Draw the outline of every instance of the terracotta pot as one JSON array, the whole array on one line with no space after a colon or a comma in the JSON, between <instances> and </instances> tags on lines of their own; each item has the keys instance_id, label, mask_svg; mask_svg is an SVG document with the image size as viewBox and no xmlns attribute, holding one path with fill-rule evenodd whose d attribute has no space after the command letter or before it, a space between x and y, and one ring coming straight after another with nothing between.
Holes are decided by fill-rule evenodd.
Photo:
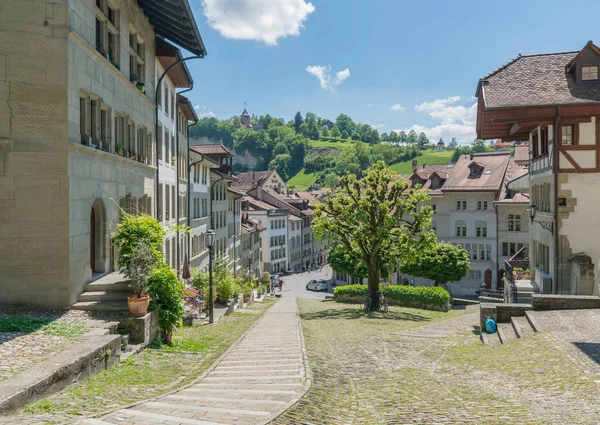
<instances>
[{"instance_id":1,"label":"terracotta pot","mask_svg":"<svg viewBox=\"0 0 600 425\"><path fill-rule=\"evenodd\" d=\"M128 297L128 307L130 312L132 316L143 316L147 313L149 305L150 297L147 295L143 295L137 299L136 295Z\"/></svg>"},{"instance_id":2,"label":"terracotta pot","mask_svg":"<svg viewBox=\"0 0 600 425\"><path fill-rule=\"evenodd\" d=\"M244 300L245 301L243 302L248 303L250 299L250 297L246 297L245 295Z\"/></svg>"}]
</instances>

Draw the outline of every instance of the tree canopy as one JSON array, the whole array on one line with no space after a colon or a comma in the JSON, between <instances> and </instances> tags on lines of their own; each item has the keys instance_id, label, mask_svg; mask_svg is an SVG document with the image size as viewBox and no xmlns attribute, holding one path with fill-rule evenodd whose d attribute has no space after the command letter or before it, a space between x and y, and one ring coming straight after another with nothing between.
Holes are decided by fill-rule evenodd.
<instances>
[{"instance_id":1,"label":"tree canopy","mask_svg":"<svg viewBox=\"0 0 600 425\"><path fill-rule=\"evenodd\" d=\"M379 161L367 170L364 178L358 180L355 175L347 174L342 178L338 189L322 203L316 207L313 228L316 237L323 240L329 240L336 244L343 244L346 249L366 264L369 292L373 300L372 307L375 311L379 308L377 295L382 267L386 264L396 264L399 260L412 261L423 249L431 249L437 239L431 228L431 207L421 205L430 199L426 192L418 188L412 188L404 178L395 176L383 162Z\"/></svg>"},{"instance_id":2,"label":"tree canopy","mask_svg":"<svg viewBox=\"0 0 600 425\"><path fill-rule=\"evenodd\" d=\"M464 278L469 270L470 264L468 253L462 247L447 243L442 242L436 244L429 249L424 250L416 256L401 262L400 271L409 275L427 278L435 281L436 285L451 282L455 282Z\"/></svg>"}]
</instances>

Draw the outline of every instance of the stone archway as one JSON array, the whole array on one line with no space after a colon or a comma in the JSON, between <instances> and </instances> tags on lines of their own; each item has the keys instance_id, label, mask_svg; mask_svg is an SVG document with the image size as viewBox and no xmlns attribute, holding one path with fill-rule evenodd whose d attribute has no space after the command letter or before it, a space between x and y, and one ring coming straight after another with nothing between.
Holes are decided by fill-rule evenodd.
<instances>
[{"instance_id":1,"label":"stone archway","mask_svg":"<svg viewBox=\"0 0 600 425\"><path fill-rule=\"evenodd\" d=\"M105 273L107 270L107 246L105 226L106 226L106 211L104 203L101 199L98 198L94 200L90 213L90 267L93 273Z\"/></svg>"}]
</instances>

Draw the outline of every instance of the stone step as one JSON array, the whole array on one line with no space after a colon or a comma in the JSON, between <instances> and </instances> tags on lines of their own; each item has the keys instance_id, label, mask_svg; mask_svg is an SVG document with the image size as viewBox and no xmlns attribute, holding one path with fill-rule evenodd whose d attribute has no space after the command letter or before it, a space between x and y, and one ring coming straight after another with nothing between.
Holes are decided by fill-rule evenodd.
<instances>
[{"instance_id":1,"label":"stone step","mask_svg":"<svg viewBox=\"0 0 600 425\"><path fill-rule=\"evenodd\" d=\"M515 320L514 321L520 329L522 334L522 337L525 337L530 336L534 334L534 331L528 321L526 317L512 317L511 320Z\"/></svg>"},{"instance_id":2,"label":"stone step","mask_svg":"<svg viewBox=\"0 0 600 425\"><path fill-rule=\"evenodd\" d=\"M509 342L517 339L517 336L513 327L511 323L498 323L498 335L502 344L505 344Z\"/></svg>"},{"instance_id":3,"label":"stone step","mask_svg":"<svg viewBox=\"0 0 600 425\"><path fill-rule=\"evenodd\" d=\"M130 290L118 291L111 290L109 291L86 291L79 295L78 301L82 302L93 301L116 301L125 300L133 294Z\"/></svg>"},{"instance_id":4,"label":"stone step","mask_svg":"<svg viewBox=\"0 0 600 425\"><path fill-rule=\"evenodd\" d=\"M263 370L245 367L246 368L239 368L235 370L221 370L217 368L212 371L209 376L227 376L234 375L247 377L268 376L277 375L281 374L282 375L286 374L290 375L294 374L295 375L301 373L304 368L298 365L288 368L275 368L267 369Z\"/></svg>"},{"instance_id":5,"label":"stone step","mask_svg":"<svg viewBox=\"0 0 600 425\"><path fill-rule=\"evenodd\" d=\"M285 402L277 400L261 400L238 398L231 398L212 396L189 396L178 394L174 394L165 396L164 399L175 401L189 402L199 406L205 405L218 407L222 404L229 405L240 404L246 406L245 408L252 410L261 410L270 405L270 406L285 405Z\"/></svg>"},{"instance_id":6,"label":"stone step","mask_svg":"<svg viewBox=\"0 0 600 425\"><path fill-rule=\"evenodd\" d=\"M133 409L126 409L120 410L110 415L107 419L113 419L117 422L110 422L113 423L124 423L129 424L134 423L138 424L159 423L164 423L184 425L226 425L226 423L222 422L209 421L185 418L169 415L160 414L153 412L146 412L141 410L137 410L132 408ZM138 420L134 418L145 418Z\"/></svg>"},{"instance_id":7,"label":"stone step","mask_svg":"<svg viewBox=\"0 0 600 425\"><path fill-rule=\"evenodd\" d=\"M107 282L100 279L100 280L89 283L84 286L84 292L110 291L127 291L131 293L131 291L126 281L111 282Z\"/></svg>"},{"instance_id":8,"label":"stone step","mask_svg":"<svg viewBox=\"0 0 600 425\"><path fill-rule=\"evenodd\" d=\"M200 406L183 403L180 404L176 403L161 402L155 401L150 401L136 408L146 411L157 411L157 413L167 410L177 410L175 414L193 411L200 413L207 412L216 412L225 415L255 416L264 417L269 415L269 412L264 410L252 410L244 408L229 408L209 406Z\"/></svg>"},{"instance_id":9,"label":"stone step","mask_svg":"<svg viewBox=\"0 0 600 425\"><path fill-rule=\"evenodd\" d=\"M72 305L71 308L76 310L95 311L128 311L127 301L126 299L122 301L93 301L79 302Z\"/></svg>"}]
</instances>

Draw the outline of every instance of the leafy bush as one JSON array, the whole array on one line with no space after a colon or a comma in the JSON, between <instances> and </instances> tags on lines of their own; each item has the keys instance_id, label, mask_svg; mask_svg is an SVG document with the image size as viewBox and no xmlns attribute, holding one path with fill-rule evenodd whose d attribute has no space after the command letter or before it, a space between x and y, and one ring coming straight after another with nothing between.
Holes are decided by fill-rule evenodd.
<instances>
[{"instance_id":1,"label":"leafy bush","mask_svg":"<svg viewBox=\"0 0 600 425\"><path fill-rule=\"evenodd\" d=\"M266 293L267 292L267 288L266 286L261 284L262 285L259 285L257 289L257 293L259 297Z\"/></svg>"},{"instance_id":2,"label":"leafy bush","mask_svg":"<svg viewBox=\"0 0 600 425\"><path fill-rule=\"evenodd\" d=\"M156 260L151 247L145 240L140 240L137 245L133 248L127 267L124 270L124 275L128 278L129 282L128 284L135 296L139 298L146 293L148 278L155 264Z\"/></svg>"},{"instance_id":3,"label":"leafy bush","mask_svg":"<svg viewBox=\"0 0 600 425\"><path fill-rule=\"evenodd\" d=\"M271 282L270 275L268 272L263 272L260 276L259 280L262 285L270 285Z\"/></svg>"},{"instance_id":4,"label":"leafy bush","mask_svg":"<svg viewBox=\"0 0 600 425\"><path fill-rule=\"evenodd\" d=\"M179 280L171 268L166 263L161 263L152 273L148 282L148 294L151 297L150 308L158 310L158 321L163 342L170 345L173 331L179 324L184 311L183 302L183 292L185 288L183 282Z\"/></svg>"},{"instance_id":5,"label":"leafy bush","mask_svg":"<svg viewBox=\"0 0 600 425\"><path fill-rule=\"evenodd\" d=\"M199 272L194 274L191 282L192 286L203 291L206 307L208 304L210 291L209 293L209 272ZM213 301L215 301L217 295L216 286L213 286ZM215 285L214 279L212 284Z\"/></svg>"},{"instance_id":6,"label":"leafy bush","mask_svg":"<svg viewBox=\"0 0 600 425\"><path fill-rule=\"evenodd\" d=\"M233 296L235 283L232 276L223 276L217 283L217 290L219 295L219 299L221 302L225 301L229 299Z\"/></svg>"},{"instance_id":7,"label":"leafy bush","mask_svg":"<svg viewBox=\"0 0 600 425\"><path fill-rule=\"evenodd\" d=\"M385 288L385 295L388 301L393 300L392 304L408 306L416 306L420 305L424 307L428 306L441 307L450 300L450 294L444 289L440 287L430 287L420 286L416 287L410 286L389 286ZM334 291L334 298L357 297L362 298L366 297L368 290L367 285L354 284L356 285L337 286Z\"/></svg>"},{"instance_id":8,"label":"leafy bush","mask_svg":"<svg viewBox=\"0 0 600 425\"><path fill-rule=\"evenodd\" d=\"M141 241L145 241L149 246L154 257L154 263L156 264L163 260L163 254L161 251L163 244L163 240L166 232L157 220L145 214L136 216L127 213L121 209L122 221L117 224L117 229L114 235L114 239L118 252L117 257L120 268L123 270L128 269L134 249L138 246Z\"/></svg>"}]
</instances>

